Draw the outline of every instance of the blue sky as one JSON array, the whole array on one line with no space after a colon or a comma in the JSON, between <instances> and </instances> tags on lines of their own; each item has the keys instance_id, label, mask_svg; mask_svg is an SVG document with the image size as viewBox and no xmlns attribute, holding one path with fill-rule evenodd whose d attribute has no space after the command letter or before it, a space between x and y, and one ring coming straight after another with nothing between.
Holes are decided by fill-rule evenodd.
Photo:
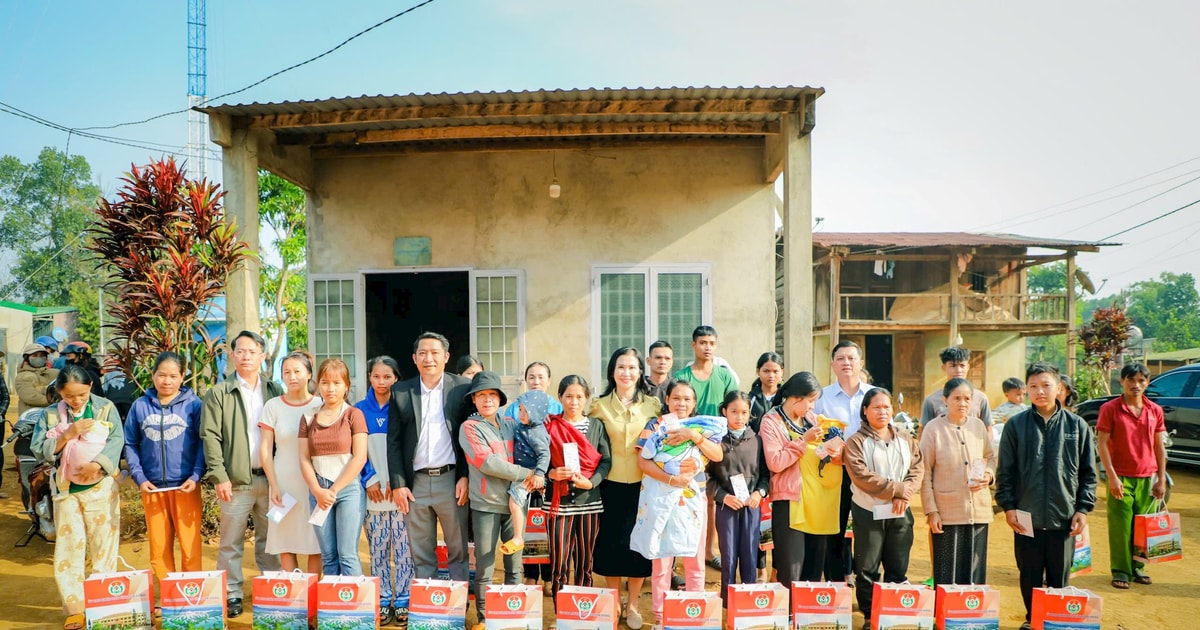
<instances>
[{"instance_id":1,"label":"blue sky","mask_svg":"<svg viewBox=\"0 0 1200 630\"><path fill-rule=\"evenodd\" d=\"M1193 45L1200 4L1181 0L1134 5L1120 2L781 2L653 1L565 2L437 0L350 43L332 55L231 98L230 102L261 102L378 94L598 87L701 85L814 85L828 90L818 103L813 162L814 213L825 231L940 231L992 229L1034 236L1097 239L1200 198L1200 182L1163 192L1196 176L1199 159L1072 204L1057 205L1200 156L1200 128L1194 113L1200 90L1200 58ZM38 2L0 1L0 101L70 127L114 124L186 106L186 1ZM210 0L208 11L208 95L234 90L318 53L416 1L351 3ZM1116 239L1129 245L1080 259L1104 293L1167 270L1200 273L1200 204ZM149 152L75 137L69 150L87 156L104 191L110 194L131 162L145 163ZM67 134L0 113L0 152L32 161L44 145L64 146ZM179 114L153 123L99 133L179 147L187 142L186 117ZM1161 192L1162 196L1129 209L1124 207Z\"/></svg>"}]
</instances>

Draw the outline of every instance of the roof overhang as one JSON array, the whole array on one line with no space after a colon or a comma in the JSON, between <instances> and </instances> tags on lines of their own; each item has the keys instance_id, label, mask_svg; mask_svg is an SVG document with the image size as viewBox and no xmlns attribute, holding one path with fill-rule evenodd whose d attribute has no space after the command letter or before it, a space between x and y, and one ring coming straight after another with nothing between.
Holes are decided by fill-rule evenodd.
<instances>
[{"instance_id":1,"label":"roof overhang","mask_svg":"<svg viewBox=\"0 0 1200 630\"><path fill-rule=\"evenodd\" d=\"M309 147L315 157L377 152L538 149L653 143L743 143L761 147L764 139L780 136L785 118L795 113L798 135L810 133L815 124L815 100L824 93L823 88L791 87L598 89L379 96L259 104L223 105L195 108L228 124L229 129L261 130L273 134L275 145Z\"/></svg>"},{"instance_id":2,"label":"roof overhang","mask_svg":"<svg viewBox=\"0 0 1200 630\"><path fill-rule=\"evenodd\" d=\"M813 232L813 247L829 250L837 248L848 254L870 254L882 251L882 259L905 253L914 254L953 250L1026 248L1057 250L1067 252L1098 252L1100 247L1120 245L1115 243L1080 241L1032 237L1003 233L939 232L905 232L849 233Z\"/></svg>"}]
</instances>

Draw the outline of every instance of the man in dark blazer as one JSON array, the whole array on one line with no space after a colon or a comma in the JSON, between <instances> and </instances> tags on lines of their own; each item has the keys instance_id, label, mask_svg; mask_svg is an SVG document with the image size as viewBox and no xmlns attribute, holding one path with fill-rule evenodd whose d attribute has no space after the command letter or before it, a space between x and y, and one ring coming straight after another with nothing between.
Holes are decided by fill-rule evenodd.
<instances>
[{"instance_id":1,"label":"man in dark blazer","mask_svg":"<svg viewBox=\"0 0 1200 630\"><path fill-rule=\"evenodd\" d=\"M449 355L449 340L439 333L425 332L414 343L412 359L419 372L419 376L393 385L387 439L391 497L406 517L417 578L435 578L437 571L436 543L439 522L446 541L450 579L458 581L468 580L468 497L467 464L458 438L460 427L474 407L464 399L471 381L445 371Z\"/></svg>"}]
</instances>

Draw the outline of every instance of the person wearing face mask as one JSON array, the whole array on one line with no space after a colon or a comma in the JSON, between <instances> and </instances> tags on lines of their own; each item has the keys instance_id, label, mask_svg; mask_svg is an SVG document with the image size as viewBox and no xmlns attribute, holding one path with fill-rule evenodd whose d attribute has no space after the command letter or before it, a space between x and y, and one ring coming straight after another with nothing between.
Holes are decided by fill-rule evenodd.
<instances>
[{"instance_id":1,"label":"person wearing face mask","mask_svg":"<svg viewBox=\"0 0 1200 630\"><path fill-rule=\"evenodd\" d=\"M47 367L48 359L48 354L45 347L36 343L26 345L22 353L22 361L14 381L14 388L19 399L18 413L23 413L30 409L47 407L48 403L45 392L48 385L54 381L58 374L58 370Z\"/></svg>"}]
</instances>

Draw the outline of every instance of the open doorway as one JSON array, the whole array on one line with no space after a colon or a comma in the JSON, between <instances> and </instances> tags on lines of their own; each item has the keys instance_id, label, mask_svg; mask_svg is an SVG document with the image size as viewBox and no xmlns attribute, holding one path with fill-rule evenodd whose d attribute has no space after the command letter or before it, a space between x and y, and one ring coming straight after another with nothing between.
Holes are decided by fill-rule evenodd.
<instances>
[{"instance_id":1,"label":"open doorway","mask_svg":"<svg viewBox=\"0 0 1200 630\"><path fill-rule=\"evenodd\" d=\"M470 299L469 290L470 272L462 271L401 272L365 274L364 308L365 320L365 349L368 358L384 354L394 357L400 365L403 379L417 375L411 360L413 341L423 332L430 331L442 334L450 340L451 356L447 369L452 370L456 357L470 352Z\"/></svg>"},{"instance_id":2,"label":"open doorway","mask_svg":"<svg viewBox=\"0 0 1200 630\"><path fill-rule=\"evenodd\" d=\"M892 390L893 376L893 341L892 335L864 335L865 367L872 379L872 385Z\"/></svg>"}]
</instances>

